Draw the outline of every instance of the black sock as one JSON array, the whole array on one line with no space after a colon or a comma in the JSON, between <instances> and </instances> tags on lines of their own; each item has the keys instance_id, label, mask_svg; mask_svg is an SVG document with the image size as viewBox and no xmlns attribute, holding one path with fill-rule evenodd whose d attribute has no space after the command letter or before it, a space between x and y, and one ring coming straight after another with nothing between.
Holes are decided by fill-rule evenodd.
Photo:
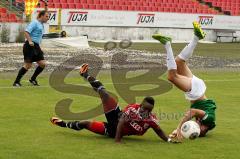
<instances>
[{"instance_id":1,"label":"black sock","mask_svg":"<svg viewBox=\"0 0 240 159\"><path fill-rule=\"evenodd\" d=\"M96 79L93 77L88 75L87 79L90 83L95 81Z\"/></svg>"},{"instance_id":2,"label":"black sock","mask_svg":"<svg viewBox=\"0 0 240 159\"><path fill-rule=\"evenodd\" d=\"M66 122L62 121L63 122L59 122L57 125L61 127L67 127L67 126Z\"/></svg>"},{"instance_id":3,"label":"black sock","mask_svg":"<svg viewBox=\"0 0 240 159\"><path fill-rule=\"evenodd\" d=\"M87 72L83 73L82 76L86 79L88 79L89 76Z\"/></svg>"},{"instance_id":4,"label":"black sock","mask_svg":"<svg viewBox=\"0 0 240 159\"><path fill-rule=\"evenodd\" d=\"M95 91L99 92L101 89L105 89L103 85L100 81L96 80L95 78L90 76L88 79L89 82Z\"/></svg>"},{"instance_id":5,"label":"black sock","mask_svg":"<svg viewBox=\"0 0 240 159\"><path fill-rule=\"evenodd\" d=\"M31 80L36 80L37 76L45 69L43 68L39 66L38 66L35 71L31 78Z\"/></svg>"},{"instance_id":6,"label":"black sock","mask_svg":"<svg viewBox=\"0 0 240 159\"><path fill-rule=\"evenodd\" d=\"M98 92L99 90L104 89L104 87L102 83L95 78L91 76L90 76L87 72L81 75L84 77L87 81L88 79L89 84L90 83L94 90Z\"/></svg>"},{"instance_id":7,"label":"black sock","mask_svg":"<svg viewBox=\"0 0 240 159\"><path fill-rule=\"evenodd\" d=\"M68 122L66 125L68 128L73 129L78 131L86 127L84 126L80 123L81 122L75 121L73 122Z\"/></svg>"},{"instance_id":8,"label":"black sock","mask_svg":"<svg viewBox=\"0 0 240 159\"><path fill-rule=\"evenodd\" d=\"M23 67L19 70L18 74L14 83L19 83L24 74L28 71L28 70Z\"/></svg>"}]
</instances>

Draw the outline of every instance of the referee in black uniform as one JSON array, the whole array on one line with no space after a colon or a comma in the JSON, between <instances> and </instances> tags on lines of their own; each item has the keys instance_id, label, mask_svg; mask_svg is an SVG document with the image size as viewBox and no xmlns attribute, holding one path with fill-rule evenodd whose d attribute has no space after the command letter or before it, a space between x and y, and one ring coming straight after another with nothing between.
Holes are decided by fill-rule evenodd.
<instances>
[{"instance_id":1,"label":"referee in black uniform","mask_svg":"<svg viewBox=\"0 0 240 159\"><path fill-rule=\"evenodd\" d=\"M44 59L44 54L39 45L42 39L43 34L44 30L44 26L43 23L46 23L49 19L47 3L46 1L42 1L45 3L45 10L39 12L37 19L32 21L27 27L25 31L25 38L27 39L23 47L24 62L24 66L20 69L16 78L13 84L13 86L19 87L22 86L20 82L21 79L24 75L32 66L32 62L37 62L38 66L35 71L31 78L29 80L30 83L35 86L39 86L39 85L36 79L39 74L43 71L46 65L46 61Z\"/></svg>"}]
</instances>

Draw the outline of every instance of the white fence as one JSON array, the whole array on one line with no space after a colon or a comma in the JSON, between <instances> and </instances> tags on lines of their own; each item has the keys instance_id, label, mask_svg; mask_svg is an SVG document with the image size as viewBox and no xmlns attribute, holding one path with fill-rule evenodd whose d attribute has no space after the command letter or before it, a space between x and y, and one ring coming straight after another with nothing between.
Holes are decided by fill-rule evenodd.
<instances>
[{"instance_id":1,"label":"white fence","mask_svg":"<svg viewBox=\"0 0 240 159\"><path fill-rule=\"evenodd\" d=\"M195 14L169 13L151 12L126 11L117 11L95 10L65 9L61 10L53 9L50 12L50 18L49 25L58 25L59 15L61 20L60 24L63 26L104 26L113 27L111 26L120 27L148 27L153 28L151 27L160 28L192 28L192 22L196 21L200 22L203 28L210 29L223 29L240 30L240 16L231 16L217 15ZM37 12L42 9L36 9L33 14L33 18L36 18Z\"/></svg>"},{"instance_id":2,"label":"white fence","mask_svg":"<svg viewBox=\"0 0 240 159\"><path fill-rule=\"evenodd\" d=\"M119 11L90 10L65 9L50 9L50 18L48 24L51 26L61 25L63 30L67 31L67 34L73 36L88 35L89 38L95 40L127 39L138 40L151 40L151 34L158 32L172 36L174 40L184 41L188 41L192 36L192 22L197 20L201 24L204 29L208 29L208 35L206 40L212 41L216 41L216 35L214 29L238 30L237 34L239 37L240 27L240 16L209 15L201 14L192 14L170 13L151 12ZM21 24L10 23L12 24L7 24L10 28L11 32L10 39L13 42L15 38L18 33L18 29ZM38 13L41 9L35 9L32 15L32 19L35 19ZM45 33L47 33L48 25L46 25L45 28L46 29ZM231 41L230 37L228 40L226 41Z\"/></svg>"}]
</instances>

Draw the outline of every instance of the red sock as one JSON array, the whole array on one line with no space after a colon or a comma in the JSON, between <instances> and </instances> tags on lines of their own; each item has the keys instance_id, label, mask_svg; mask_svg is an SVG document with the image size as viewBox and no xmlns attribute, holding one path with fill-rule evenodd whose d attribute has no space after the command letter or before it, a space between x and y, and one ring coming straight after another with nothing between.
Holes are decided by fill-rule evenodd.
<instances>
[{"instance_id":1,"label":"red sock","mask_svg":"<svg viewBox=\"0 0 240 159\"><path fill-rule=\"evenodd\" d=\"M88 127L87 129L92 132L103 135L105 134L105 126L103 122L96 121L92 121Z\"/></svg>"}]
</instances>

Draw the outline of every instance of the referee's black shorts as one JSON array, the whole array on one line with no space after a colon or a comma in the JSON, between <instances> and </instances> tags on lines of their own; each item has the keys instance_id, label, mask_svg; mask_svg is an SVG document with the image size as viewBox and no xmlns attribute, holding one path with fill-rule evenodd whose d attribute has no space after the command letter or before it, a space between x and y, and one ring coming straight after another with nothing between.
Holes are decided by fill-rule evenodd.
<instances>
[{"instance_id":1,"label":"referee's black shorts","mask_svg":"<svg viewBox=\"0 0 240 159\"><path fill-rule=\"evenodd\" d=\"M44 54L39 45L40 44L38 44L34 42L34 46L30 46L28 41L27 40L24 44L23 49L24 60L26 63L30 63L38 61L44 60Z\"/></svg>"}]
</instances>

